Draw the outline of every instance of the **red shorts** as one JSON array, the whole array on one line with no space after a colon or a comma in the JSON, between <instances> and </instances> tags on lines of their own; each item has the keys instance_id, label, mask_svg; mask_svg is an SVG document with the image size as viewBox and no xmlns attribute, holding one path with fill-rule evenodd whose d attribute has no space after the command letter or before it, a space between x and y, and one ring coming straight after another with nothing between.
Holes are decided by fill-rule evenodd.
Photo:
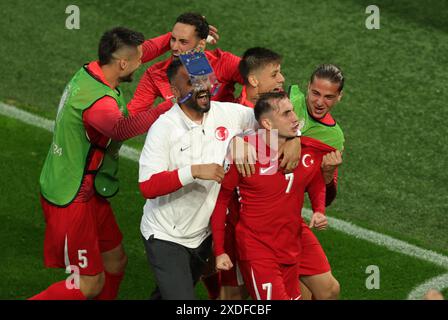
<instances>
[{"instance_id":1,"label":"red shorts","mask_svg":"<svg viewBox=\"0 0 448 320\"><path fill-rule=\"evenodd\" d=\"M240 261L240 268L247 288L253 300L297 300L301 298L299 282L298 264L290 265L283 265L278 263L274 260L264 260Z\"/></svg>"},{"instance_id":2,"label":"red shorts","mask_svg":"<svg viewBox=\"0 0 448 320\"><path fill-rule=\"evenodd\" d=\"M70 265L72 272L74 267L79 269L79 274L84 275L95 275L102 272L104 268L101 253L109 251L117 247L122 241L122 234L117 224L112 210L108 201L100 196L94 195L88 202L74 202L66 207L58 207L51 204L41 197L41 201L46 223L46 227L44 245L44 262L47 267L60 268L66 268Z\"/></svg>"},{"instance_id":3,"label":"red shorts","mask_svg":"<svg viewBox=\"0 0 448 320\"><path fill-rule=\"evenodd\" d=\"M331 271L331 268L326 256L321 245L311 229L304 222L302 225L302 233L300 241L302 247L302 251L299 257L299 272L300 276L307 276L320 274L325 273Z\"/></svg>"}]
</instances>

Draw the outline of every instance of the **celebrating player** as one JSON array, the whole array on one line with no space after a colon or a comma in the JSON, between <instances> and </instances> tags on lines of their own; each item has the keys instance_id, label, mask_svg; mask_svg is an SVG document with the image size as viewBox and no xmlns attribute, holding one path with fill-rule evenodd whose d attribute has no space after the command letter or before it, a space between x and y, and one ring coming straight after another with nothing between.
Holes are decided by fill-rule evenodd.
<instances>
[{"instance_id":1,"label":"celebrating player","mask_svg":"<svg viewBox=\"0 0 448 320\"><path fill-rule=\"evenodd\" d=\"M328 153L323 157L322 166L327 192L326 204L329 205L336 195L337 179L337 167L343 162L341 153L343 149L344 137L342 130L333 118L330 112L341 99L343 94L344 78L342 72L337 66L330 64L325 64L318 67L311 76L306 97L300 91L297 86L291 86L289 95L295 111L299 118L302 134L313 138L313 144L319 148L330 148ZM331 273L331 268L324 252L318 240L308 226L304 223L301 241L303 250L300 267L300 280L311 292L315 299L337 299L340 291L339 283ZM314 216L309 226L315 226ZM305 294L306 289L302 286L302 290Z\"/></svg>"},{"instance_id":2,"label":"celebrating player","mask_svg":"<svg viewBox=\"0 0 448 320\"><path fill-rule=\"evenodd\" d=\"M146 132L159 115L167 110L163 108L148 110L135 116L128 116L125 101L119 87L120 83L131 81L133 74L140 65L143 55L148 59L154 58L160 48L151 39L144 43L144 37L141 33L119 27L104 33L99 44L99 59L84 66L77 72L67 86L60 103L52 142L40 176L41 202L45 217L46 225L44 248L44 256L46 267L63 267L74 275L74 283L63 281L54 284L31 299L114 299L117 295L118 289L123 277L127 259L122 244L122 236L107 198L114 196L118 190L118 153L122 141Z\"/></svg>"},{"instance_id":3,"label":"celebrating player","mask_svg":"<svg viewBox=\"0 0 448 320\"><path fill-rule=\"evenodd\" d=\"M283 91L284 78L281 72L281 56L277 53L265 48L257 47L246 50L239 64L239 70L244 81L244 85L240 97L235 101L250 108L254 108L256 102L261 94L271 92ZM235 267L228 270L221 271L221 289L220 298L227 300L237 300L246 298L248 294L245 288L239 268L238 264L235 262ZM233 197L229 204L229 213L226 220L226 252L234 262L236 261L236 253L234 237L234 229L238 220L239 204L237 191Z\"/></svg>"},{"instance_id":4,"label":"celebrating player","mask_svg":"<svg viewBox=\"0 0 448 320\"><path fill-rule=\"evenodd\" d=\"M165 100L164 104L169 105L173 105L172 101L175 97L171 89L166 73L168 67L172 61L178 59L179 55L183 52L189 51L195 48L205 50L207 41L206 40L209 34L215 35L215 33L210 33L210 27L207 21L202 15L195 13L184 13L177 18L171 33L170 45L172 54L170 58L155 64L148 68L140 80L133 98L129 103L128 108L131 114L150 108L154 105L156 98L160 97ZM204 51L214 71L214 73L220 85L216 92L211 99L215 101L230 102L234 101L234 83L242 83L242 79L238 71L238 66L240 58L228 52L217 49L211 51Z\"/></svg>"},{"instance_id":5,"label":"celebrating player","mask_svg":"<svg viewBox=\"0 0 448 320\"><path fill-rule=\"evenodd\" d=\"M217 269L228 270L233 266L224 248L224 230L227 207L234 190L238 185L241 199L240 217L235 231L239 264L247 288L253 299L300 299L299 280L299 260L301 247L299 242L302 224L301 211L305 191L308 190L316 216L322 216L325 210L325 185L320 168L321 151L310 148L302 141L302 156L299 166L291 173L286 173L278 167L277 149L288 139L296 136L299 124L291 103L284 92L263 94L257 102L254 109L256 118L262 128L255 136L246 138L259 149L258 161L255 166L256 172L252 177L242 177L232 164L223 181L222 186L211 220ZM319 228L326 227L323 223L315 226ZM273 131L279 132L277 136L273 135Z\"/></svg>"},{"instance_id":6,"label":"celebrating player","mask_svg":"<svg viewBox=\"0 0 448 320\"><path fill-rule=\"evenodd\" d=\"M253 129L256 123L251 109L235 104L210 101L210 81L198 81L189 73L180 60L176 59L172 61L167 71L174 95L179 102L156 123L149 132L141 155L139 180L141 192L147 200L142 218L141 229L149 262L152 266L162 299L195 299L194 286L202 272L205 262L210 255L211 239L208 224L224 173L222 165L230 138L246 129Z\"/></svg>"},{"instance_id":7,"label":"celebrating player","mask_svg":"<svg viewBox=\"0 0 448 320\"><path fill-rule=\"evenodd\" d=\"M277 53L269 49L260 47L254 47L245 51L239 65L240 73L244 81L244 85L240 96L237 100L238 103L254 108L256 102L257 102L260 95L265 93L283 91L283 86L285 79L281 72L281 67L282 57Z\"/></svg>"},{"instance_id":8,"label":"celebrating player","mask_svg":"<svg viewBox=\"0 0 448 320\"><path fill-rule=\"evenodd\" d=\"M337 168L342 162L342 154L344 138L341 128L331 116L330 111L341 100L344 81L342 71L334 65L329 64L319 66L312 74L306 98L300 93L297 86L292 86L290 90L290 97L295 111L299 118L300 126L303 135L315 139L312 143L315 147L328 152L322 158L322 169L326 185L326 203L327 207L335 199L337 188ZM240 71L245 82L239 102L250 107L256 102L260 94L282 90L284 78L281 74L281 59L279 55L265 48L253 48L246 51L240 63ZM339 295L340 288L338 282L331 273L331 268L324 252L318 240L308 226L304 222L301 242L303 249L303 256L301 260L301 279L308 284L314 299L336 299ZM238 266L222 273L222 283L226 297L233 298L243 297L242 284L238 275ZM230 203L226 229L226 248L232 257L234 253L232 247L233 230L237 220L237 204ZM310 298L310 293L302 282L302 290L305 299ZM317 217L313 215L310 226L315 225ZM319 217L326 221L326 217Z\"/></svg>"},{"instance_id":9,"label":"celebrating player","mask_svg":"<svg viewBox=\"0 0 448 320\"><path fill-rule=\"evenodd\" d=\"M213 72L204 54L198 51L183 55L180 59L173 60L167 70L167 75L178 103L157 122L149 132L141 155L139 180L141 192L147 200L142 218L141 229L149 261L153 269L162 299L194 299L194 285L200 276L206 260L211 252L211 242L209 222L224 173L222 165L227 153L227 148L231 138L247 129L254 129L256 123L252 109L236 104L210 101ZM201 77L197 77L191 67L202 68ZM194 61L194 66L190 65L188 61ZM182 58L191 54L190 58ZM289 161L296 162L297 158Z\"/></svg>"}]
</instances>

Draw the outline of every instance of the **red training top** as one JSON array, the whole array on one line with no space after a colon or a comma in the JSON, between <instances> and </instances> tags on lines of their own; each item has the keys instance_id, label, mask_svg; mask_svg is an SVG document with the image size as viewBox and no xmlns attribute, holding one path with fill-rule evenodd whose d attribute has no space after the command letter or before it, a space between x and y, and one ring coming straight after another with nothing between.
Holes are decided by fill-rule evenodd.
<instances>
[{"instance_id":1,"label":"red training top","mask_svg":"<svg viewBox=\"0 0 448 320\"><path fill-rule=\"evenodd\" d=\"M152 107L157 97L162 97L165 101L161 103L170 106L174 103L170 100L174 98L168 79L166 72L169 65L171 64L173 57L167 59L153 65L146 70L139 83L132 99L128 105L128 109L132 115ZM241 58L230 53L220 49L216 49L212 51L205 51L206 56L210 63L220 84L217 94L212 97L212 101L233 102L234 98L233 94L235 89L234 87L235 83L243 83L243 80L239 72L238 67Z\"/></svg>"}]
</instances>

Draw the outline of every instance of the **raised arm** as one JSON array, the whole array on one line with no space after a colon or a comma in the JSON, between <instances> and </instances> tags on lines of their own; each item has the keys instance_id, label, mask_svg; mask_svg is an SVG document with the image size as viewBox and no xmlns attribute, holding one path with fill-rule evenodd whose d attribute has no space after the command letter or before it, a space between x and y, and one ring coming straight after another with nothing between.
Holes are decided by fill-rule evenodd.
<instances>
[{"instance_id":1,"label":"raised arm","mask_svg":"<svg viewBox=\"0 0 448 320\"><path fill-rule=\"evenodd\" d=\"M147 40L143 43L142 48L143 50L142 63L146 63L162 55L170 50L170 46L171 32L166 33L166 34L153 38Z\"/></svg>"},{"instance_id":2,"label":"raised arm","mask_svg":"<svg viewBox=\"0 0 448 320\"><path fill-rule=\"evenodd\" d=\"M229 52L223 51L220 50L221 56L220 63L216 67L215 73L220 75L222 81L229 83L239 83L243 86L244 82L239 70L239 65L241 58Z\"/></svg>"}]
</instances>

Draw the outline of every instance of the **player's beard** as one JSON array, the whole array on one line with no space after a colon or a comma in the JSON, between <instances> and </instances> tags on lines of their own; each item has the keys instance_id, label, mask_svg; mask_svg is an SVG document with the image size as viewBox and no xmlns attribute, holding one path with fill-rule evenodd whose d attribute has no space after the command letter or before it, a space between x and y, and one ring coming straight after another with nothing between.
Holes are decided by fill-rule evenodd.
<instances>
[{"instance_id":1,"label":"player's beard","mask_svg":"<svg viewBox=\"0 0 448 320\"><path fill-rule=\"evenodd\" d=\"M202 90L204 91L194 92L191 98L185 102L185 105L194 110L200 113L205 113L209 111L210 109L210 101L211 95L209 91L207 90ZM201 98L197 97L201 96Z\"/></svg>"},{"instance_id":2,"label":"player's beard","mask_svg":"<svg viewBox=\"0 0 448 320\"><path fill-rule=\"evenodd\" d=\"M120 83L127 82L132 82L133 80L133 76L135 71L132 72L125 76L119 77L119 81Z\"/></svg>"}]
</instances>

